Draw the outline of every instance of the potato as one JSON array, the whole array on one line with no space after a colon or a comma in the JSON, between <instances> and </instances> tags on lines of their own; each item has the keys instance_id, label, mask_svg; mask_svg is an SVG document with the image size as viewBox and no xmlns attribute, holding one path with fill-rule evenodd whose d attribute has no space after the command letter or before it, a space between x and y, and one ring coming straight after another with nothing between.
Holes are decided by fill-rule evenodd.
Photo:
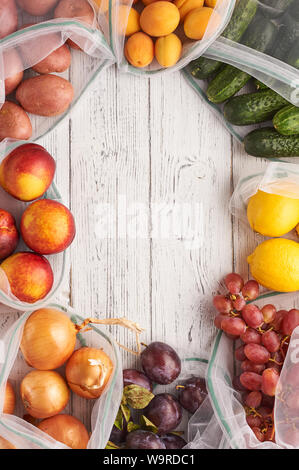
<instances>
[{"instance_id":1,"label":"potato","mask_svg":"<svg viewBox=\"0 0 299 470\"><path fill-rule=\"evenodd\" d=\"M58 1L59 0L17 0L18 5L26 12L33 16L42 16L46 14L51 10L54 8Z\"/></svg>"},{"instance_id":2,"label":"potato","mask_svg":"<svg viewBox=\"0 0 299 470\"><path fill-rule=\"evenodd\" d=\"M74 91L71 83L64 79L55 75L47 75L49 74L34 77L23 81L17 90L16 95L17 99L25 110L30 113L42 116L56 116L65 112L72 102L74 95Z\"/></svg>"},{"instance_id":3,"label":"potato","mask_svg":"<svg viewBox=\"0 0 299 470\"><path fill-rule=\"evenodd\" d=\"M18 22L17 10L15 0L1 0L0 5L0 39L1 39L12 33L17 30Z\"/></svg>"},{"instance_id":4,"label":"potato","mask_svg":"<svg viewBox=\"0 0 299 470\"><path fill-rule=\"evenodd\" d=\"M7 95L11 93L19 85L23 78L24 73L23 70L23 66L21 58L16 49L11 49L4 52L3 56L4 62L5 75L9 74L5 81L5 94Z\"/></svg>"},{"instance_id":5,"label":"potato","mask_svg":"<svg viewBox=\"0 0 299 470\"><path fill-rule=\"evenodd\" d=\"M36 72L40 74L61 73L65 71L70 67L71 61L71 54L69 49L66 44L53 51L49 56L48 56L40 62L33 66L32 69Z\"/></svg>"},{"instance_id":6,"label":"potato","mask_svg":"<svg viewBox=\"0 0 299 470\"><path fill-rule=\"evenodd\" d=\"M14 103L9 101L6 101L0 110L0 141L6 138L9 138L21 140L27 140L31 137L32 133L32 126L29 117L26 113L21 107Z\"/></svg>"}]
</instances>

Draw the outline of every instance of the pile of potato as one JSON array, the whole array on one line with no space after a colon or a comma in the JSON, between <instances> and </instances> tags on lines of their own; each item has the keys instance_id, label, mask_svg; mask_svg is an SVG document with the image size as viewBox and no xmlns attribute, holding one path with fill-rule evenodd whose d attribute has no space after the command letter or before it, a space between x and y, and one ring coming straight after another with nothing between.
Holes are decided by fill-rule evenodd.
<instances>
[{"instance_id":1,"label":"pile of potato","mask_svg":"<svg viewBox=\"0 0 299 470\"><path fill-rule=\"evenodd\" d=\"M71 55L69 47L78 49L80 48L72 41L68 39L67 43L61 46L40 62L34 65L31 69L38 75L24 80L23 63L26 55L30 55L30 45L22 44L21 48L7 49L4 53L4 68L9 71L9 76L5 81L5 95L12 99L7 99L0 111L0 141L7 138L26 140L32 136L32 125L28 113L36 115L49 117L61 115L68 109L74 97L74 90L72 84L67 80L54 74L64 72L71 66ZM45 0L41 1L33 0L1 0L0 7L0 40L18 30L18 13L23 11L35 17L45 16L56 18L79 18L90 25L94 24L94 11L87 0ZM20 29L24 29L31 25L23 25Z\"/></svg>"},{"instance_id":2,"label":"pile of potato","mask_svg":"<svg viewBox=\"0 0 299 470\"><path fill-rule=\"evenodd\" d=\"M134 8L124 5L119 6L118 20L120 30L123 26L124 18L129 18L125 32L125 36L128 38L125 44L125 56L128 62L135 67L141 68L150 65L155 57L157 61L162 67L170 67L176 64L182 55L182 42L177 33L183 38L183 42L190 40L201 40L204 36L206 30L213 14L213 8L216 6L217 0L174 0L174 4L170 1L142 0L144 7L140 13ZM215 29L220 25L220 16L214 11L212 28ZM134 5L139 0L133 0Z\"/></svg>"}]
</instances>

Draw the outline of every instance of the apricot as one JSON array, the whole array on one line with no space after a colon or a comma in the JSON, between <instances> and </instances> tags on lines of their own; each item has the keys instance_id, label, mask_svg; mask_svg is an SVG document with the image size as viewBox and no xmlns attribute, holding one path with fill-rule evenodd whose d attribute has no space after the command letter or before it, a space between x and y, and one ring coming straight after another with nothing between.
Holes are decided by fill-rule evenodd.
<instances>
[{"instance_id":1,"label":"apricot","mask_svg":"<svg viewBox=\"0 0 299 470\"><path fill-rule=\"evenodd\" d=\"M183 21L186 15L191 11L204 5L204 0L175 0L174 4L176 5L179 10L180 14L180 20Z\"/></svg>"},{"instance_id":2,"label":"apricot","mask_svg":"<svg viewBox=\"0 0 299 470\"><path fill-rule=\"evenodd\" d=\"M142 0L142 3L146 6L157 1L160 1L158 0ZM170 2L173 0L167 0L165 1L170 1Z\"/></svg>"},{"instance_id":3,"label":"apricot","mask_svg":"<svg viewBox=\"0 0 299 470\"><path fill-rule=\"evenodd\" d=\"M191 39L197 40L201 40L204 36L209 23L211 24L212 31L215 31L219 25L221 20L219 14L215 12L212 8L204 7L200 7L202 8L197 8L189 12L185 18L184 23L184 31L186 36Z\"/></svg>"},{"instance_id":4,"label":"apricot","mask_svg":"<svg viewBox=\"0 0 299 470\"><path fill-rule=\"evenodd\" d=\"M177 63L181 56L182 48L182 44L179 38L172 32L170 35L158 38L155 44L155 56L159 64L163 67L170 67Z\"/></svg>"},{"instance_id":5,"label":"apricot","mask_svg":"<svg viewBox=\"0 0 299 470\"><path fill-rule=\"evenodd\" d=\"M4 259L11 255L15 250L18 244L19 238L19 234L16 225L14 217L8 212L0 208L0 260Z\"/></svg>"},{"instance_id":6,"label":"apricot","mask_svg":"<svg viewBox=\"0 0 299 470\"><path fill-rule=\"evenodd\" d=\"M131 8L127 5L119 5L118 12L118 26L117 30L119 35L125 34L126 37L130 36L136 32L140 31L140 22L139 20L140 16L138 12L133 8Z\"/></svg>"},{"instance_id":7,"label":"apricot","mask_svg":"<svg viewBox=\"0 0 299 470\"><path fill-rule=\"evenodd\" d=\"M129 63L136 67L140 68L144 67L148 65L153 61L154 55L154 42L149 36L142 32L138 32L129 37L126 43L125 48L125 56Z\"/></svg>"},{"instance_id":8,"label":"apricot","mask_svg":"<svg viewBox=\"0 0 299 470\"><path fill-rule=\"evenodd\" d=\"M0 266L6 275L12 294L21 301L29 303L33 303L44 298L52 289L54 277L52 269L48 261L45 257L29 252L19 252L7 258Z\"/></svg>"},{"instance_id":9,"label":"apricot","mask_svg":"<svg viewBox=\"0 0 299 470\"><path fill-rule=\"evenodd\" d=\"M178 9L173 3L166 1L157 1L145 7L141 14L140 18L140 22L141 28L144 32L151 36L155 37L166 36L172 33L177 27L179 23L180 19L180 14Z\"/></svg>"},{"instance_id":10,"label":"apricot","mask_svg":"<svg viewBox=\"0 0 299 470\"><path fill-rule=\"evenodd\" d=\"M205 0L205 4L206 6L211 8L215 8L216 5L219 0Z\"/></svg>"},{"instance_id":11,"label":"apricot","mask_svg":"<svg viewBox=\"0 0 299 470\"><path fill-rule=\"evenodd\" d=\"M34 202L28 206L23 214L20 227L22 236L24 241L31 250L39 254L46 255L58 253L64 251L73 241L76 232L74 219L69 209L59 202L47 199L41 199Z\"/></svg>"}]
</instances>

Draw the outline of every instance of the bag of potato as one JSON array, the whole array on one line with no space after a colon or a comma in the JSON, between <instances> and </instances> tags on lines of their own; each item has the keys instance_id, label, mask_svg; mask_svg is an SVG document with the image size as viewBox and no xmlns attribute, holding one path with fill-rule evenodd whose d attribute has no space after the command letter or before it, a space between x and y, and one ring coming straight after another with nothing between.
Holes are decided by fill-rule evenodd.
<instances>
[{"instance_id":1,"label":"bag of potato","mask_svg":"<svg viewBox=\"0 0 299 470\"><path fill-rule=\"evenodd\" d=\"M108 41L119 66L122 70L141 75L150 75L165 71L172 71L180 69L187 65L190 61L202 55L205 51L223 31L229 21L235 5L235 0L175 0L175 2L150 0L127 0L123 1L113 0L102 0L100 7L101 12L107 11L109 26L104 29L109 31Z\"/></svg>"},{"instance_id":2,"label":"bag of potato","mask_svg":"<svg viewBox=\"0 0 299 470\"><path fill-rule=\"evenodd\" d=\"M6 138L20 140L35 139L43 135L57 123L77 101L90 82L107 66L114 62L113 55L99 26L98 18L100 17L96 3L91 0L45 0L41 2L34 0L3 0L0 6L0 106L0 141ZM19 126L11 126L17 119Z\"/></svg>"},{"instance_id":3,"label":"bag of potato","mask_svg":"<svg viewBox=\"0 0 299 470\"><path fill-rule=\"evenodd\" d=\"M6 322L5 333L1 332L0 341L0 448L35 449L73 448L104 449L108 440L121 402L123 384L121 359L118 346L113 338L100 326L91 324L86 328L82 327L86 321L71 309L49 304L46 308L23 314L19 319L16 315L10 315ZM54 327L56 332L54 348L52 332Z\"/></svg>"}]
</instances>

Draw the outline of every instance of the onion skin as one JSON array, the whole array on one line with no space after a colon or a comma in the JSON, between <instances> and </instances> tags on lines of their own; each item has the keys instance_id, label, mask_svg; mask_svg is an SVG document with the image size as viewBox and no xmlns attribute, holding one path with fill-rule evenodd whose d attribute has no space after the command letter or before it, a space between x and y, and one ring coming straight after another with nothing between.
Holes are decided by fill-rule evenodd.
<instances>
[{"instance_id":1,"label":"onion skin","mask_svg":"<svg viewBox=\"0 0 299 470\"><path fill-rule=\"evenodd\" d=\"M8 380L6 386L4 404L3 413L8 414L13 414L14 412L16 399L14 390L10 382Z\"/></svg>"},{"instance_id":2,"label":"onion skin","mask_svg":"<svg viewBox=\"0 0 299 470\"><path fill-rule=\"evenodd\" d=\"M40 370L52 370L60 367L67 361L75 349L76 337L77 332L75 326L68 316L59 310L47 308L34 311L27 320L24 329L20 348L27 363L34 368Z\"/></svg>"},{"instance_id":3,"label":"onion skin","mask_svg":"<svg viewBox=\"0 0 299 470\"><path fill-rule=\"evenodd\" d=\"M16 449L16 447L8 441L2 437L0 435L0 449Z\"/></svg>"},{"instance_id":4,"label":"onion skin","mask_svg":"<svg viewBox=\"0 0 299 470\"><path fill-rule=\"evenodd\" d=\"M66 366L66 377L68 384L72 391L81 397L88 399L95 399L101 396L108 382L113 371L113 364L110 358L103 350L89 347L83 347L83 348L76 350L69 359ZM91 364L91 360L97 362L97 364Z\"/></svg>"},{"instance_id":5,"label":"onion skin","mask_svg":"<svg viewBox=\"0 0 299 470\"><path fill-rule=\"evenodd\" d=\"M76 418L69 415L60 414L44 420L40 424L39 422L38 428L42 431L46 433L56 440L64 444L73 449L86 449L89 439L89 435L87 430L83 423Z\"/></svg>"},{"instance_id":6,"label":"onion skin","mask_svg":"<svg viewBox=\"0 0 299 470\"><path fill-rule=\"evenodd\" d=\"M29 413L33 418L44 419L53 416L59 413L64 409L68 402L70 394L69 390L65 381L60 374L54 371L41 371L35 370L28 373L21 382L20 391L21 397L27 413Z\"/></svg>"}]
</instances>

